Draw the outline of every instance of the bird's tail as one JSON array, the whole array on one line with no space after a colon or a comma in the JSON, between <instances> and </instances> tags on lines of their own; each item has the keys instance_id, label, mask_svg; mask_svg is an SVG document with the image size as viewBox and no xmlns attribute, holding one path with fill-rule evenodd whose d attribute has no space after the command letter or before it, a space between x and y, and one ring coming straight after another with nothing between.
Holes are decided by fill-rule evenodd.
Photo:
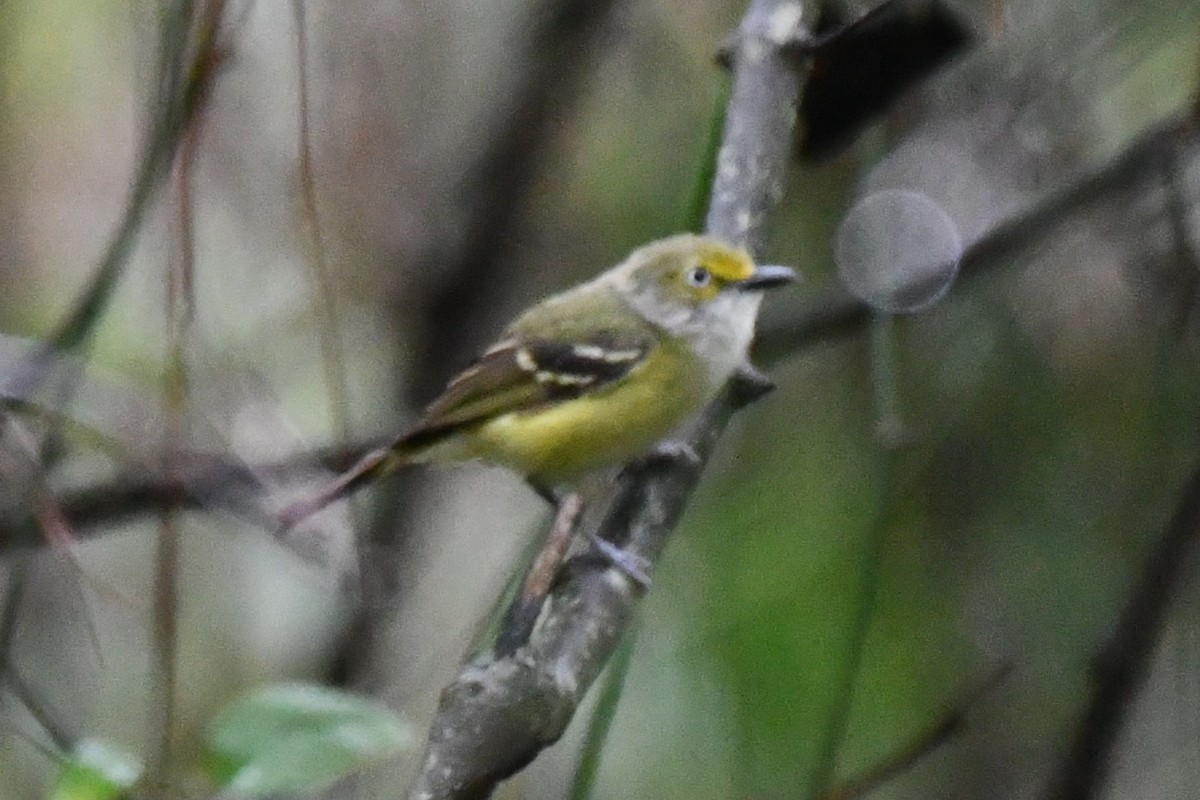
<instances>
[{"instance_id":1,"label":"bird's tail","mask_svg":"<svg viewBox=\"0 0 1200 800\"><path fill-rule=\"evenodd\" d=\"M411 461L414 454L403 438L391 444L369 452L347 470L313 496L295 502L285 507L280 513L278 519L280 530L285 532L300 522L334 502L348 496L372 481L385 476Z\"/></svg>"}]
</instances>

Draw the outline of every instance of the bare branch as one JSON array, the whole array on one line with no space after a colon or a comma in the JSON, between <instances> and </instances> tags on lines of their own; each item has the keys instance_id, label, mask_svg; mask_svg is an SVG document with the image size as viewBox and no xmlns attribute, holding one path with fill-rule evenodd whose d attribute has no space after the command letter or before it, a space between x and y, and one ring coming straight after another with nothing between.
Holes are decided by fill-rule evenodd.
<instances>
[{"instance_id":1,"label":"bare branch","mask_svg":"<svg viewBox=\"0 0 1200 800\"><path fill-rule=\"evenodd\" d=\"M960 732L970 711L989 693L1008 677L1012 670L1010 665L1005 662L968 687L943 713L921 732L860 774L852 777L820 796L818 800L857 800L911 769L936 749Z\"/></svg>"},{"instance_id":2,"label":"bare branch","mask_svg":"<svg viewBox=\"0 0 1200 800\"><path fill-rule=\"evenodd\" d=\"M419 774L409 794L414 799L489 797L497 783L524 767L545 747L560 737L585 693L624 636L642 591L640 585L608 562L585 555L571 559L527 645L502 658L489 653L473 661L443 693ZM740 28L735 46L733 85L707 225L707 231L762 253L768 215L779 200L790 156L792 129L804 68L794 45L804 39L803 4L797 0L753 0ZM736 406L752 393L739 391L748 381L739 378L696 422L686 442L697 458L650 461L618 482L595 535L621 545L631 557L653 566L683 511L705 463Z\"/></svg>"},{"instance_id":3,"label":"bare branch","mask_svg":"<svg viewBox=\"0 0 1200 800\"><path fill-rule=\"evenodd\" d=\"M1163 163L1172 164L1181 148L1194 146L1200 137L1200 125L1195 117L1189 115L1166 120L1140 136L1123 151L1100 167L1019 214L994 227L967 248L960 261L960 276L970 278L1011 266L1020 251L1040 241L1094 200L1111 195L1145 180L1159 180ZM755 354L760 363L772 365L821 341L855 335L861 331L871 316L871 309L839 286L830 290L812 303L806 311L772 327L761 330Z\"/></svg>"},{"instance_id":4,"label":"bare branch","mask_svg":"<svg viewBox=\"0 0 1200 800\"><path fill-rule=\"evenodd\" d=\"M1200 536L1200 470L1198 466L1182 489L1179 502L1161 539L1149 557L1109 638L1093 661L1091 696L1077 724L1072 743L1045 796L1049 800L1086 800L1098 796L1113 760L1113 751L1133 709L1135 698L1145 682L1153 654L1160 640L1167 613L1186 573L1185 565L1193 563Z\"/></svg>"}]
</instances>

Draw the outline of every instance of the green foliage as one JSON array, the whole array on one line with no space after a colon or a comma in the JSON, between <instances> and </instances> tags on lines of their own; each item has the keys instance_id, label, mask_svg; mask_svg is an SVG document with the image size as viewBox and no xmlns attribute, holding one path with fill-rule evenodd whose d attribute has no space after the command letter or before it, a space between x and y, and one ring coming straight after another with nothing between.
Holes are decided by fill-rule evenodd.
<instances>
[{"instance_id":1,"label":"green foliage","mask_svg":"<svg viewBox=\"0 0 1200 800\"><path fill-rule=\"evenodd\" d=\"M338 690L303 684L285 684L263 687L242 697L222 712L211 726L207 744L207 765L210 776L219 784L242 795L258 796L281 792L320 789L349 774L394 755L413 745L414 739L410 726L379 704Z\"/></svg>"},{"instance_id":2,"label":"green foliage","mask_svg":"<svg viewBox=\"0 0 1200 800\"><path fill-rule=\"evenodd\" d=\"M140 777L142 770L141 764L133 757L102 740L84 740L62 764L60 771L48 796L49 800L119 800L128 796L129 791Z\"/></svg>"}]
</instances>

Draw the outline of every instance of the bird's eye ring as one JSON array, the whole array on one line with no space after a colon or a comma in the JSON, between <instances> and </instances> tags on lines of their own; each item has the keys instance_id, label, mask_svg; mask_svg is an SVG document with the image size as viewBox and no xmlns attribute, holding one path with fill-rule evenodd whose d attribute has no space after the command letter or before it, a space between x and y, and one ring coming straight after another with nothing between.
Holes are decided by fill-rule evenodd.
<instances>
[{"instance_id":1,"label":"bird's eye ring","mask_svg":"<svg viewBox=\"0 0 1200 800\"><path fill-rule=\"evenodd\" d=\"M705 288L711 281L712 276L708 269L702 266L697 266L688 270L685 274L685 279L688 284L695 288Z\"/></svg>"}]
</instances>

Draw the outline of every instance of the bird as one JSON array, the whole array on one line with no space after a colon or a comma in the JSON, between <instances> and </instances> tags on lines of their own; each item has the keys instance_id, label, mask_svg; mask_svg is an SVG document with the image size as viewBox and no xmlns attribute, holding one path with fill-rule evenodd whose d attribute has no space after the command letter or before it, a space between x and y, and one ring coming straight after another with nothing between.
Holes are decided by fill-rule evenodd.
<instances>
[{"instance_id":1,"label":"bird","mask_svg":"<svg viewBox=\"0 0 1200 800\"><path fill-rule=\"evenodd\" d=\"M551 499L586 475L622 465L647 453L687 419L709 402L746 360L763 291L792 282L796 273L786 266L756 264L746 251L709 236L681 233L643 245L618 264L589 281L538 302L517 317L467 368L454 377L409 428L387 445L369 453L321 491L282 510L285 529L375 479L410 463L481 461L503 465L523 476L542 495Z\"/></svg>"}]
</instances>

